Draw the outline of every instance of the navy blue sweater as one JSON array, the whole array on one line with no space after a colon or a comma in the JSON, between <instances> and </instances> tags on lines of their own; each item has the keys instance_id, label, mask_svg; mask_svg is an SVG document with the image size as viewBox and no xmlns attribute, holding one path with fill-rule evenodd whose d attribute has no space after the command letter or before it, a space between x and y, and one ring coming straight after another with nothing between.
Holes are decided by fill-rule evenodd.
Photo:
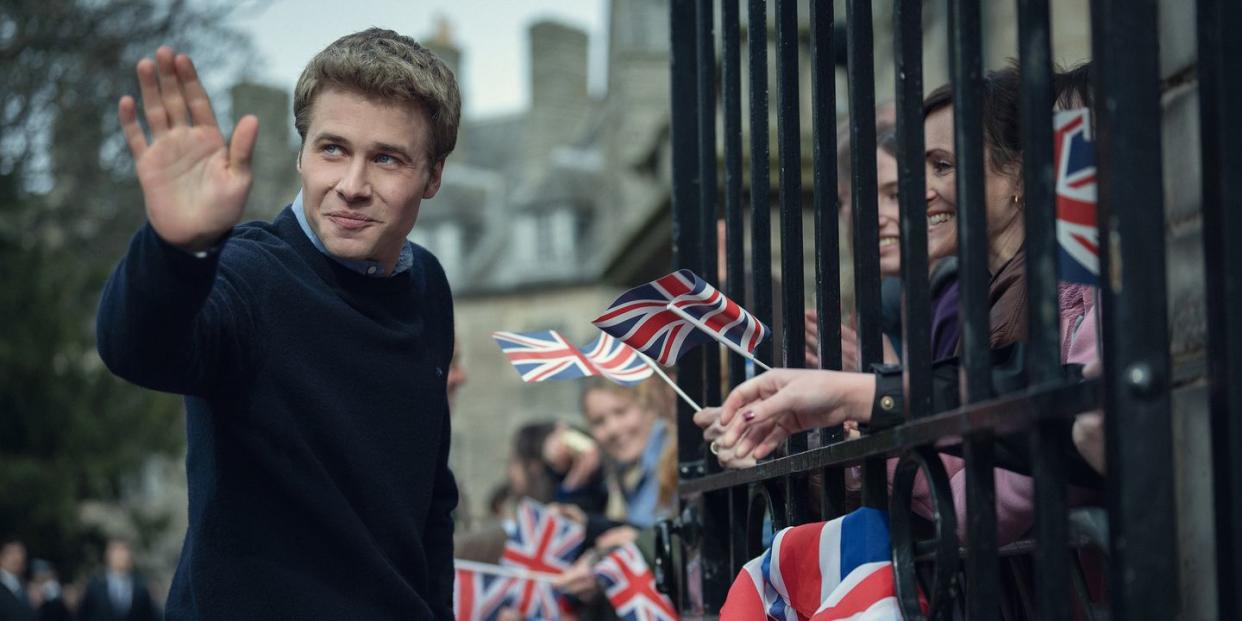
<instances>
[{"instance_id":1,"label":"navy blue sweater","mask_svg":"<svg viewBox=\"0 0 1242 621\"><path fill-rule=\"evenodd\" d=\"M148 224L139 232L105 288L97 320L98 351L112 372L146 388L187 395L189 526L166 609L168 619L446 619L452 618L452 513L458 494L448 466L449 425L445 380L453 346L451 295L443 271L429 252L416 246L414 268L389 278L370 278L340 265L314 248L287 207L272 223L252 223L236 226L216 257L195 258L163 242Z\"/></svg>"}]
</instances>

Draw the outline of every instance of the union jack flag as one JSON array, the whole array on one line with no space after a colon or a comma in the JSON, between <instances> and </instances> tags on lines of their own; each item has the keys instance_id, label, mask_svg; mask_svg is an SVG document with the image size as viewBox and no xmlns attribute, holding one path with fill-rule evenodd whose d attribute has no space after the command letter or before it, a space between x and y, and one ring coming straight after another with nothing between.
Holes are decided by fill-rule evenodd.
<instances>
[{"instance_id":1,"label":"union jack flag","mask_svg":"<svg viewBox=\"0 0 1242 621\"><path fill-rule=\"evenodd\" d=\"M700 293L711 286L690 271L683 269L627 291L617 298L602 315L593 320L594 325L664 365L673 365L687 350L710 340L709 336L697 330L688 322L666 308L670 301L683 295Z\"/></svg>"},{"instance_id":2,"label":"union jack flag","mask_svg":"<svg viewBox=\"0 0 1242 621\"><path fill-rule=\"evenodd\" d=\"M527 571L549 574L559 574L571 566L579 555L584 539L584 527L560 516L541 504L524 498L517 508L514 520L508 527L508 537L501 560L502 565L518 567ZM546 582L526 581L516 592L516 606L525 618L560 619L561 603L555 591Z\"/></svg>"},{"instance_id":3,"label":"union jack flag","mask_svg":"<svg viewBox=\"0 0 1242 621\"><path fill-rule=\"evenodd\" d=\"M835 520L786 528L777 534L768 550L745 565L732 586L720 613L720 621L734 621L762 619L780 621L900 621L902 617L897 603L886 514L876 509L863 508Z\"/></svg>"},{"instance_id":4,"label":"union jack flag","mask_svg":"<svg viewBox=\"0 0 1242 621\"><path fill-rule=\"evenodd\" d=\"M598 370L579 350L556 331L548 330L528 333L495 332L491 335L518 372L524 382L539 382L547 380L557 380L581 378L598 374Z\"/></svg>"},{"instance_id":5,"label":"union jack flag","mask_svg":"<svg viewBox=\"0 0 1242 621\"><path fill-rule=\"evenodd\" d=\"M1057 238L1059 247L1060 280L1093 285L1098 284L1099 268L1099 250L1095 143L1091 127L1091 118L1089 109L1082 108L1055 113L1055 126Z\"/></svg>"},{"instance_id":6,"label":"union jack flag","mask_svg":"<svg viewBox=\"0 0 1242 621\"><path fill-rule=\"evenodd\" d=\"M653 369L635 350L606 333L602 333L582 350L584 354L600 374L617 383L625 385L636 385L653 374Z\"/></svg>"},{"instance_id":7,"label":"union jack flag","mask_svg":"<svg viewBox=\"0 0 1242 621\"><path fill-rule=\"evenodd\" d=\"M681 295L672 300L671 304L693 317L708 328L749 353L753 353L756 347L771 332L764 324L738 304L713 287L705 283L701 291Z\"/></svg>"},{"instance_id":8,"label":"union jack flag","mask_svg":"<svg viewBox=\"0 0 1242 621\"><path fill-rule=\"evenodd\" d=\"M456 621L494 621L502 607L514 605L515 588L522 580L510 577L489 574L464 567L459 565L455 570L454 595L454 612Z\"/></svg>"},{"instance_id":9,"label":"union jack flag","mask_svg":"<svg viewBox=\"0 0 1242 621\"><path fill-rule=\"evenodd\" d=\"M657 590L654 577L638 549L632 544L627 544L613 550L594 566L593 570L618 616L624 621L675 621L679 618L669 598Z\"/></svg>"}]
</instances>

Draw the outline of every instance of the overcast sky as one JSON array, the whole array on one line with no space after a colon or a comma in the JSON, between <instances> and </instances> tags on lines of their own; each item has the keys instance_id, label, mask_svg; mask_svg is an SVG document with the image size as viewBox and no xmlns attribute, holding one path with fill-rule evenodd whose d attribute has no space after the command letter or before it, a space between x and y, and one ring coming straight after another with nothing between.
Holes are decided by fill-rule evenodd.
<instances>
[{"instance_id":1,"label":"overcast sky","mask_svg":"<svg viewBox=\"0 0 1242 621\"><path fill-rule=\"evenodd\" d=\"M606 0L360 0L354 3L337 0L275 0L261 9L247 8L238 12L234 22L252 36L260 62L248 70L248 78L291 91L307 60L339 36L371 26L386 27L422 40L436 32L438 19L446 19L463 56L459 80L465 93L465 115L474 118L524 110L529 100L527 26L536 19L551 18L586 30L591 40L591 91L600 92L604 83L603 71L607 32L605 25Z\"/></svg>"}]
</instances>

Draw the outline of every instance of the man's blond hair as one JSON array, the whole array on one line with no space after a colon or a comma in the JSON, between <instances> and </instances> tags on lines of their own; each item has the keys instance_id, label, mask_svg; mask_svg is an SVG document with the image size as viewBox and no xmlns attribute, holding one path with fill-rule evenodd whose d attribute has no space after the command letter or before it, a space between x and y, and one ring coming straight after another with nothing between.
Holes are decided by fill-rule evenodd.
<instances>
[{"instance_id":1,"label":"man's blond hair","mask_svg":"<svg viewBox=\"0 0 1242 621\"><path fill-rule=\"evenodd\" d=\"M433 163L442 162L455 147L460 119L461 100L457 83L452 72L440 58L411 38L386 29L372 28L339 38L316 55L304 69L295 88L293 109L296 129L304 142L307 136L314 100L323 90L336 89L357 93L374 100L416 106L424 112L430 122L431 140L429 156Z\"/></svg>"}]
</instances>

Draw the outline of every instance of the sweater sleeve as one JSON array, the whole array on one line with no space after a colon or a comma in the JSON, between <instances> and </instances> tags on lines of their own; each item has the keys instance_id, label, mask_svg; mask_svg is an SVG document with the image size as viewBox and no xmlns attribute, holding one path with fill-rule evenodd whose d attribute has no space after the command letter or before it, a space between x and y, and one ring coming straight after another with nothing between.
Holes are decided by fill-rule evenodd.
<instances>
[{"instance_id":1,"label":"sweater sleeve","mask_svg":"<svg viewBox=\"0 0 1242 621\"><path fill-rule=\"evenodd\" d=\"M250 321L236 289L236 281L220 278L220 253L214 250L204 257L194 256L163 241L148 223L135 235L126 254L105 285L97 317L97 346L101 358L113 373L140 386L160 391L199 396L206 394L221 372L221 365L243 340Z\"/></svg>"}]
</instances>

